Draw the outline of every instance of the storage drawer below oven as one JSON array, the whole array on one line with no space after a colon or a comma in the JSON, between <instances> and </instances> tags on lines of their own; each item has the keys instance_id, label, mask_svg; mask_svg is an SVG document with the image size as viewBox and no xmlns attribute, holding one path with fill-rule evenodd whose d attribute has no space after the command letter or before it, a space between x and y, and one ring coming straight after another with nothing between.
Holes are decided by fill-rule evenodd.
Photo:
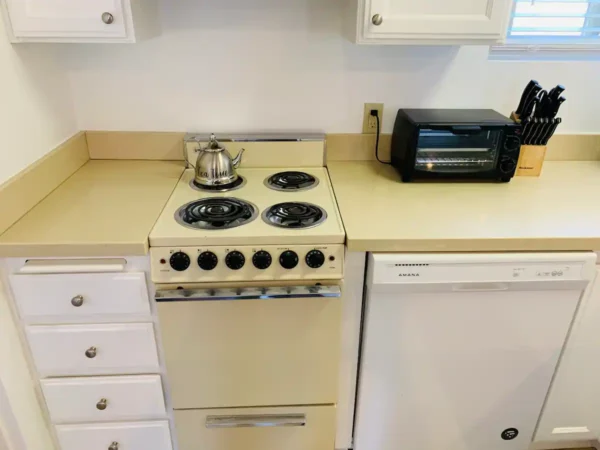
<instances>
[{"instance_id":1,"label":"storage drawer below oven","mask_svg":"<svg viewBox=\"0 0 600 450\"><path fill-rule=\"evenodd\" d=\"M261 408L195 410L175 411L175 423L179 446L179 450L318 450L330 450L334 449L335 427L335 408L331 406L318 406L317 407Z\"/></svg>"},{"instance_id":2,"label":"storage drawer below oven","mask_svg":"<svg viewBox=\"0 0 600 450\"><path fill-rule=\"evenodd\" d=\"M250 299L223 298L213 301L190 298L186 301L158 301L158 308L164 352L174 408L181 409L320 404L335 404L337 399L338 364L339 358L341 301L338 288L336 297L294 297Z\"/></svg>"}]
</instances>

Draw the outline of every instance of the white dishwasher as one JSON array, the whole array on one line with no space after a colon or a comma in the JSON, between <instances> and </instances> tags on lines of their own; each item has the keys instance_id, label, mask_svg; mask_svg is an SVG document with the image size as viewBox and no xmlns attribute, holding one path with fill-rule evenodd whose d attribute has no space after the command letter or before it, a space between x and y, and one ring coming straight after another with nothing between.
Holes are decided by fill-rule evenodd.
<instances>
[{"instance_id":1,"label":"white dishwasher","mask_svg":"<svg viewBox=\"0 0 600 450\"><path fill-rule=\"evenodd\" d=\"M575 253L423 254L368 254L367 285L354 436L354 450L497 450L525 450L529 445L565 340L584 289L595 274L596 255L591 252Z\"/></svg>"}]
</instances>

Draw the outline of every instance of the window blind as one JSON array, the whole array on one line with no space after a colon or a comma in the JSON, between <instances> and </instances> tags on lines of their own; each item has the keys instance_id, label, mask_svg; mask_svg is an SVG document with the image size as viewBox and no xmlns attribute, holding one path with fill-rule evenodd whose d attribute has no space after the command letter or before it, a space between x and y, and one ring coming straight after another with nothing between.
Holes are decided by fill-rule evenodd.
<instances>
[{"instance_id":1,"label":"window blind","mask_svg":"<svg viewBox=\"0 0 600 450\"><path fill-rule=\"evenodd\" d=\"M562 45L566 48L600 47L600 0L515 0L512 12L508 34L506 43L510 45L539 46L545 45L556 48Z\"/></svg>"}]
</instances>

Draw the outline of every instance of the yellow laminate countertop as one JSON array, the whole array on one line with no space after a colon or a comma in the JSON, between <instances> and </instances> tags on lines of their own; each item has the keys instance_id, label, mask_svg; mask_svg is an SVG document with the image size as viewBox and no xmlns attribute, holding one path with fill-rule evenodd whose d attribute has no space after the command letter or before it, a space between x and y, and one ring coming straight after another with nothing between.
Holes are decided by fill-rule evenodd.
<instances>
[{"instance_id":1,"label":"yellow laminate countertop","mask_svg":"<svg viewBox=\"0 0 600 450\"><path fill-rule=\"evenodd\" d=\"M0 238L0 257L120 256L133 256L146 254L148 250L148 236L184 169L183 162L163 161L106 161L92 160L87 163L7 230Z\"/></svg>"},{"instance_id":2,"label":"yellow laminate countertop","mask_svg":"<svg viewBox=\"0 0 600 450\"><path fill-rule=\"evenodd\" d=\"M546 161L541 177L516 177L508 183L440 183L424 182L402 183L392 167L375 162L331 162L328 166L347 236L347 245L350 251L409 252L486 251L541 251L600 250L600 162L550 162Z\"/></svg>"}]
</instances>

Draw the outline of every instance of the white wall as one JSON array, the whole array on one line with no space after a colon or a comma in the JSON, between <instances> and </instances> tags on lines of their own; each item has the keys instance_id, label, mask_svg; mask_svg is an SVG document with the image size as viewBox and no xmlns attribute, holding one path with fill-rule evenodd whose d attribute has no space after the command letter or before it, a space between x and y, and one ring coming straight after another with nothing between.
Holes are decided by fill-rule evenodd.
<instances>
[{"instance_id":1,"label":"white wall","mask_svg":"<svg viewBox=\"0 0 600 450\"><path fill-rule=\"evenodd\" d=\"M78 130L75 119L68 81L64 67L56 62L55 52L58 46L22 45L11 45L6 36L3 22L0 17L0 184L51 150Z\"/></svg>"},{"instance_id":2,"label":"white wall","mask_svg":"<svg viewBox=\"0 0 600 450\"><path fill-rule=\"evenodd\" d=\"M521 90L531 77L549 88L558 83L566 84L568 100L561 111L564 121L561 132L600 132L600 83L600 62L524 62L488 61L487 47L446 48L442 47L357 46L342 37L342 7L345 0L162 0L162 33L158 38L132 45L84 45L63 47L64 63L69 69L79 127L86 129L132 130L321 130L329 132L359 132L362 124L362 103L367 102L385 102L384 129L390 130L397 109L401 107L490 107L507 114L516 107Z\"/></svg>"}]
</instances>

